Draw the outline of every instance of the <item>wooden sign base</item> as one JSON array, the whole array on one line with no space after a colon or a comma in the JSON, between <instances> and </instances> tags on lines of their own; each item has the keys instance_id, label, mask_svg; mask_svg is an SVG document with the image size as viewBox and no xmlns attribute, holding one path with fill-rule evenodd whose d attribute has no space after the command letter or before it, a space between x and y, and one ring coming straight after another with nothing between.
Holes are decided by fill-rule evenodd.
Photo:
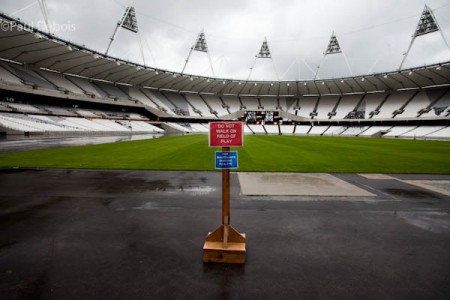
<instances>
[{"instance_id":1,"label":"wooden sign base","mask_svg":"<svg viewBox=\"0 0 450 300\"><path fill-rule=\"evenodd\" d=\"M245 233L240 233L230 225L222 225L214 231L208 233L203 249L203 262L228 263L237 263L244 264L246 256L246 240Z\"/></svg>"},{"instance_id":2,"label":"wooden sign base","mask_svg":"<svg viewBox=\"0 0 450 300\"><path fill-rule=\"evenodd\" d=\"M228 263L237 263L244 264L246 255L246 235L240 233L230 225L230 169L222 169L222 225L212 232L208 233L203 249L203 262ZM228 147L223 147L221 152L229 152L230 148Z\"/></svg>"}]
</instances>

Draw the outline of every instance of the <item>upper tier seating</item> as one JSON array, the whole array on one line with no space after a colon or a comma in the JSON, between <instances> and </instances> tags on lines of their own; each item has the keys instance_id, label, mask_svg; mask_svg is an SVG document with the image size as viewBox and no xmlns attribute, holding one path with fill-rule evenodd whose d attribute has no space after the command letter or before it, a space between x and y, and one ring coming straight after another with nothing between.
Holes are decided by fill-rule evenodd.
<instances>
[{"instance_id":1,"label":"upper tier seating","mask_svg":"<svg viewBox=\"0 0 450 300\"><path fill-rule=\"evenodd\" d=\"M260 102L262 106L265 111L273 111L277 110L278 103L277 98L271 97L261 97L260 100Z\"/></svg>"},{"instance_id":2,"label":"upper tier seating","mask_svg":"<svg viewBox=\"0 0 450 300\"><path fill-rule=\"evenodd\" d=\"M207 106L203 99L198 95L190 94L186 94L186 98L192 107L192 115L200 115L204 117L215 117L215 115L211 113L211 109Z\"/></svg>"},{"instance_id":3,"label":"upper tier seating","mask_svg":"<svg viewBox=\"0 0 450 300\"><path fill-rule=\"evenodd\" d=\"M402 91L404 92L399 92L393 93L390 95L379 109L379 114L373 116L373 119L389 119L394 117L394 112L398 110L414 95L415 91Z\"/></svg>"},{"instance_id":4,"label":"upper tier seating","mask_svg":"<svg viewBox=\"0 0 450 300\"><path fill-rule=\"evenodd\" d=\"M407 104L402 113L396 116L398 119L398 117L405 118L415 118L419 115L419 111L426 108L427 107L431 104L430 100L426 91L421 91Z\"/></svg>"},{"instance_id":5,"label":"upper tier seating","mask_svg":"<svg viewBox=\"0 0 450 300\"><path fill-rule=\"evenodd\" d=\"M304 97L299 100L300 110L298 111L298 115L309 119L314 118L311 115L316 105L318 98L319 97Z\"/></svg>"},{"instance_id":6,"label":"upper tier seating","mask_svg":"<svg viewBox=\"0 0 450 300\"><path fill-rule=\"evenodd\" d=\"M242 104L246 107L245 111L256 111L260 110L260 105L258 99L255 97L241 97Z\"/></svg>"},{"instance_id":7,"label":"upper tier seating","mask_svg":"<svg viewBox=\"0 0 450 300\"><path fill-rule=\"evenodd\" d=\"M6 68L5 67L4 68L2 63L0 63L0 82L5 83L13 84L22 85L22 81L16 76Z\"/></svg>"},{"instance_id":8,"label":"upper tier seating","mask_svg":"<svg viewBox=\"0 0 450 300\"><path fill-rule=\"evenodd\" d=\"M96 87L99 91L103 91L105 96L111 98L115 98L123 100L129 100L130 97L123 92L119 87L108 83L100 82L95 82Z\"/></svg>"},{"instance_id":9,"label":"upper tier seating","mask_svg":"<svg viewBox=\"0 0 450 300\"><path fill-rule=\"evenodd\" d=\"M47 71L40 70L39 72L38 72L40 76L50 82L54 85L59 89L61 90L68 91L74 94L83 95L85 94L83 90L67 79L61 74Z\"/></svg>"},{"instance_id":10,"label":"upper tier seating","mask_svg":"<svg viewBox=\"0 0 450 300\"><path fill-rule=\"evenodd\" d=\"M336 115L332 116L332 119L343 119L352 111L356 108L356 106L363 96L359 95L344 95L339 102L339 103L336 110Z\"/></svg>"},{"instance_id":11,"label":"upper tier seating","mask_svg":"<svg viewBox=\"0 0 450 300\"><path fill-rule=\"evenodd\" d=\"M86 79L72 76L69 76L65 78L70 81L75 85L81 89L84 93L88 95L92 95L96 97L105 97L104 93L99 92L99 89L98 89Z\"/></svg>"},{"instance_id":12,"label":"upper tier seating","mask_svg":"<svg viewBox=\"0 0 450 300\"><path fill-rule=\"evenodd\" d=\"M27 85L31 85L50 90L56 90L56 86L52 84L32 70L19 65L13 64L9 65L4 65L4 68L7 68L11 73L20 78L23 83Z\"/></svg>"},{"instance_id":13,"label":"upper tier seating","mask_svg":"<svg viewBox=\"0 0 450 300\"><path fill-rule=\"evenodd\" d=\"M241 110L241 102L240 102L238 97L236 96L223 96L222 99L226 106L227 105L229 107L229 111L232 113Z\"/></svg>"},{"instance_id":14,"label":"upper tier seating","mask_svg":"<svg viewBox=\"0 0 450 300\"><path fill-rule=\"evenodd\" d=\"M174 112L175 114L180 115L186 115L184 116L190 115L189 108L189 104L184 96L177 93L173 93L165 92L166 93L161 93L168 98L173 105L177 108Z\"/></svg>"},{"instance_id":15,"label":"upper tier seating","mask_svg":"<svg viewBox=\"0 0 450 300\"><path fill-rule=\"evenodd\" d=\"M206 103L208 103L212 110L216 112L218 116L222 116L227 115L229 114L228 110L224 107L224 105L221 100L218 96L206 95L204 96L202 96Z\"/></svg>"},{"instance_id":16,"label":"upper tier seating","mask_svg":"<svg viewBox=\"0 0 450 300\"><path fill-rule=\"evenodd\" d=\"M327 119L329 118L328 114L332 111L340 97L336 96L325 96L320 98L318 103L317 110L317 119Z\"/></svg>"},{"instance_id":17,"label":"upper tier seating","mask_svg":"<svg viewBox=\"0 0 450 300\"><path fill-rule=\"evenodd\" d=\"M139 101L143 104L147 106L151 107L155 109L159 109L159 106L154 103L156 102L153 101L148 97L140 90L138 88L132 87L128 87L128 92L129 96L133 99L137 99Z\"/></svg>"}]
</instances>

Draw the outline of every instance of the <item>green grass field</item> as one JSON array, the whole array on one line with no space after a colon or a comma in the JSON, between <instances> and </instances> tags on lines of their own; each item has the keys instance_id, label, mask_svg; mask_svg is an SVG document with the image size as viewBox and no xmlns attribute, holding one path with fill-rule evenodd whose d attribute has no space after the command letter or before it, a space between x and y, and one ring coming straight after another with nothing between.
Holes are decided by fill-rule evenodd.
<instances>
[{"instance_id":1,"label":"green grass field","mask_svg":"<svg viewBox=\"0 0 450 300\"><path fill-rule=\"evenodd\" d=\"M317 172L374 173L415 173L450 174L450 142L367 138L271 136L245 136L244 147L235 149L239 152L239 171ZM156 139L95 145L0 154L0 167L83 168L100 169L183 170L214 170L214 151L220 151L220 148L208 148L208 135L187 135L189 136L165 137Z\"/></svg>"}]
</instances>

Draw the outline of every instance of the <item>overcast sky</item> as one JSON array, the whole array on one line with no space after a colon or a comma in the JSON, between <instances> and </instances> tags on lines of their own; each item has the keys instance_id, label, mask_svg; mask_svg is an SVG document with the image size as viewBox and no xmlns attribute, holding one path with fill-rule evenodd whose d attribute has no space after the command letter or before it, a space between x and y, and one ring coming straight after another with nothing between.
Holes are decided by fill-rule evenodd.
<instances>
[{"instance_id":1,"label":"overcast sky","mask_svg":"<svg viewBox=\"0 0 450 300\"><path fill-rule=\"evenodd\" d=\"M204 29L216 77L245 79L266 36L273 59L257 59L250 80L300 80L313 78L318 66L323 62L317 77L324 78L383 72L397 69L410 42L425 4L432 9L446 39L450 42L450 0L444 0L231 0L225 1L203 0L135 0L134 4L147 65L174 71L181 71L190 48L194 43L199 32ZM55 28L55 35L101 52L106 51L109 40L129 1L125 0L46 0L49 23L59 25L61 29ZM450 60L450 52L438 31L417 38L405 63L405 68ZM43 17L36 0L0 0L0 10L44 30ZM142 63L137 35L122 28L110 49L110 55ZM194 51L186 69L186 73L212 76L206 53ZM344 54L322 55L334 30Z\"/></svg>"}]
</instances>

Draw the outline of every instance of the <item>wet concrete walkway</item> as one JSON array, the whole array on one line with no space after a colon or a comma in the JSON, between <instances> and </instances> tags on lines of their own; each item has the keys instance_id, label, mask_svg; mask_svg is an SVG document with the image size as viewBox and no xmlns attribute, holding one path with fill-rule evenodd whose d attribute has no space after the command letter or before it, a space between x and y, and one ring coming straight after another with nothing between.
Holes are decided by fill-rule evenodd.
<instances>
[{"instance_id":1,"label":"wet concrete walkway","mask_svg":"<svg viewBox=\"0 0 450 300\"><path fill-rule=\"evenodd\" d=\"M241 194L237 175L232 173L231 223L238 230L247 234L247 264L241 265L203 264L201 257L205 234L219 225L221 215L220 172L109 171L97 170L36 170L0 169L0 299L314 299L404 299L419 298L448 299L450 291L450 197L407 181L449 181L450 176L419 175L364 176L356 174L334 174L337 178L374 194L367 197L291 196L245 196Z\"/></svg>"}]
</instances>

